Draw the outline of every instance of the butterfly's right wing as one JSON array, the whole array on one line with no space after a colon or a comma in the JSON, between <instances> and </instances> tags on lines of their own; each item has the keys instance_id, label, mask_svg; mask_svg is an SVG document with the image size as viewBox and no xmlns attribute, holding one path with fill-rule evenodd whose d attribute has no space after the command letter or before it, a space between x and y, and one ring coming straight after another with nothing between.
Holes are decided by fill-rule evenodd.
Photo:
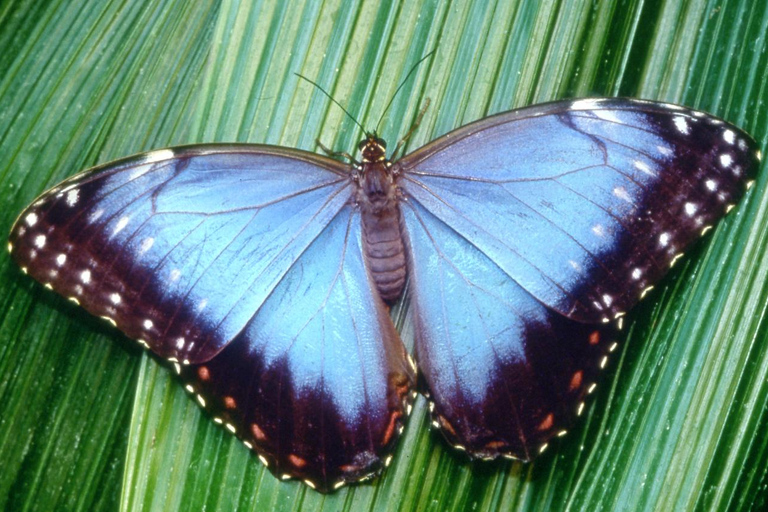
<instances>
[{"instance_id":1,"label":"butterfly's right wing","mask_svg":"<svg viewBox=\"0 0 768 512\"><path fill-rule=\"evenodd\" d=\"M416 328L416 357L434 401L433 419L449 440L477 457L511 456L528 460L570 424L612 344L609 322L630 309L665 273L686 248L720 219L745 193L758 168L760 153L756 144L744 131L707 114L668 104L626 99L587 99L538 105L489 117L448 134L400 160L402 207L408 240L410 283Z\"/></svg>"}]
</instances>

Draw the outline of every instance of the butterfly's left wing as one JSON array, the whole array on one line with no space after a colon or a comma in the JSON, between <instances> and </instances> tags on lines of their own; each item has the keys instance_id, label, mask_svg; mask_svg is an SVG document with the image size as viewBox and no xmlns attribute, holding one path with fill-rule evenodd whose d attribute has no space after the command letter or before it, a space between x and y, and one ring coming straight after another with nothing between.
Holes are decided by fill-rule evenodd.
<instances>
[{"instance_id":1,"label":"butterfly's left wing","mask_svg":"<svg viewBox=\"0 0 768 512\"><path fill-rule=\"evenodd\" d=\"M647 289L659 280L684 250L740 199L757 169L759 154L753 139L737 128L706 114L671 105L634 100L600 99L557 102L500 114L460 128L400 160L402 202L408 241L416 330L416 355L435 402L435 420L450 439L477 456L492 457L501 454L527 459L565 425L579 405L611 341L605 324L633 306Z\"/></svg>"},{"instance_id":2,"label":"butterfly's left wing","mask_svg":"<svg viewBox=\"0 0 768 512\"><path fill-rule=\"evenodd\" d=\"M260 145L205 145L156 151L87 170L43 194L19 216L10 236L11 257L32 277L96 315L104 317L128 335L171 362L196 400L230 431L237 434L277 476L300 478L323 492L381 471L403 427L414 376L403 346L366 270L361 250L360 215L351 204L354 188L345 164L303 151Z\"/></svg>"}]
</instances>

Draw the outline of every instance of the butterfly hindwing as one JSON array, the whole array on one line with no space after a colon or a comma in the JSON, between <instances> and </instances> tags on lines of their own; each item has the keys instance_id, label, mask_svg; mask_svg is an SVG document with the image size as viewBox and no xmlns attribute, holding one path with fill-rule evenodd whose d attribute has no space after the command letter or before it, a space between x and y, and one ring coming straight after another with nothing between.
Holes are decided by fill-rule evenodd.
<instances>
[{"instance_id":1,"label":"butterfly hindwing","mask_svg":"<svg viewBox=\"0 0 768 512\"><path fill-rule=\"evenodd\" d=\"M400 434L413 397L411 393L415 376L387 310L369 279L360 246L360 217L348 207L343 209L291 268L249 324L224 350L208 363L180 367L182 379L187 382L189 391L199 395L218 421L237 434L248 446L256 446L264 464L279 477L299 477L316 489L327 491L378 473L382 469Z\"/></svg>"},{"instance_id":2,"label":"butterfly hindwing","mask_svg":"<svg viewBox=\"0 0 768 512\"><path fill-rule=\"evenodd\" d=\"M479 458L494 458L500 454L528 461L541 450L549 439L564 432L583 405L584 397L596 380L603 358L615 343L612 325L587 325L568 319L542 305L472 244L415 202L403 208L408 234L411 274L411 286L416 338L415 354L430 393L433 421L452 444Z\"/></svg>"}]
</instances>

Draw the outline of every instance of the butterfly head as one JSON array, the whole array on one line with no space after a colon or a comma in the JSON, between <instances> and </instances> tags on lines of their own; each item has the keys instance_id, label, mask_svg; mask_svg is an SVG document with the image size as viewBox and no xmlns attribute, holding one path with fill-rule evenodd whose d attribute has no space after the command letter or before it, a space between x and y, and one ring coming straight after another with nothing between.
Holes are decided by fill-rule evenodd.
<instances>
[{"instance_id":1,"label":"butterfly head","mask_svg":"<svg viewBox=\"0 0 768 512\"><path fill-rule=\"evenodd\" d=\"M396 200L396 191L395 178L391 170L392 166L386 157L386 142L374 132L368 132L365 138L358 145L362 160L358 176L359 189L358 202L362 205L364 210L379 214L389 209Z\"/></svg>"},{"instance_id":2,"label":"butterfly head","mask_svg":"<svg viewBox=\"0 0 768 512\"><path fill-rule=\"evenodd\" d=\"M382 162L386 160L386 142L377 135L376 132L370 132L366 134L366 138L360 141L358 145L358 149L361 154L363 163L371 163Z\"/></svg>"}]
</instances>

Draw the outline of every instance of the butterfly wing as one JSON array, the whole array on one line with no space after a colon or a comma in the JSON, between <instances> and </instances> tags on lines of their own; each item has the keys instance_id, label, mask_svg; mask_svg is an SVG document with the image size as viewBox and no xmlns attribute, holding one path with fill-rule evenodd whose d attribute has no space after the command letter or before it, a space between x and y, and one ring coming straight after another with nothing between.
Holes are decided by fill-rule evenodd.
<instances>
[{"instance_id":1,"label":"butterfly wing","mask_svg":"<svg viewBox=\"0 0 768 512\"><path fill-rule=\"evenodd\" d=\"M595 381L601 365L601 358L614 343L612 326L584 324L564 317L541 304L476 247L414 201L403 208L408 235L416 340L416 358L429 390L434 426L440 429L451 444L478 458L493 458L501 454L528 461L546 445L547 440L564 431L581 407L585 396Z\"/></svg>"},{"instance_id":2,"label":"butterfly wing","mask_svg":"<svg viewBox=\"0 0 768 512\"><path fill-rule=\"evenodd\" d=\"M308 153L264 146L199 146L151 153L86 171L43 194L18 218L10 237L11 254L25 272L99 316L105 317L157 354L172 361L200 403L259 453L274 473L303 478L322 490L378 472L401 429L413 373L383 303L376 298L360 255L359 217L348 204L353 187L344 164Z\"/></svg>"},{"instance_id":3,"label":"butterfly wing","mask_svg":"<svg viewBox=\"0 0 768 512\"><path fill-rule=\"evenodd\" d=\"M203 398L216 420L240 436L249 447L257 446L262 461L280 478L298 477L317 490L326 491L375 475L386 465L402 429L413 398L411 391L415 376L402 343L365 267L361 245L360 215L347 205L298 259L245 329L212 360L204 364L178 367L189 391Z\"/></svg>"},{"instance_id":4,"label":"butterfly wing","mask_svg":"<svg viewBox=\"0 0 768 512\"><path fill-rule=\"evenodd\" d=\"M451 133L400 160L404 213L408 234L416 324L416 354L435 401L435 419L449 439L477 456L492 457L501 454L526 459L569 422L610 343L604 323L624 313L666 272L682 252L740 199L757 168L759 153L753 140L738 128L705 114L670 105L633 100L609 99L559 102L527 108L488 118ZM488 422L488 417L508 415L495 425ZM445 306L436 311L435 298L444 298Z\"/></svg>"},{"instance_id":5,"label":"butterfly wing","mask_svg":"<svg viewBox=\"0 0 768 512\"><path fill-rule=\"evenodd\" d=\"M399 161L405 174L401 187L413 198L492 258L505 272L542 303L568 317L585 322L599 322L620 315L638 301L644 290L658 280L682 251L739 200L758 165L755 141L739 129L705 114L670 105L633 100L611 99L552 103L494 116L456 130Z\"/></svg>"}]
</instances>

